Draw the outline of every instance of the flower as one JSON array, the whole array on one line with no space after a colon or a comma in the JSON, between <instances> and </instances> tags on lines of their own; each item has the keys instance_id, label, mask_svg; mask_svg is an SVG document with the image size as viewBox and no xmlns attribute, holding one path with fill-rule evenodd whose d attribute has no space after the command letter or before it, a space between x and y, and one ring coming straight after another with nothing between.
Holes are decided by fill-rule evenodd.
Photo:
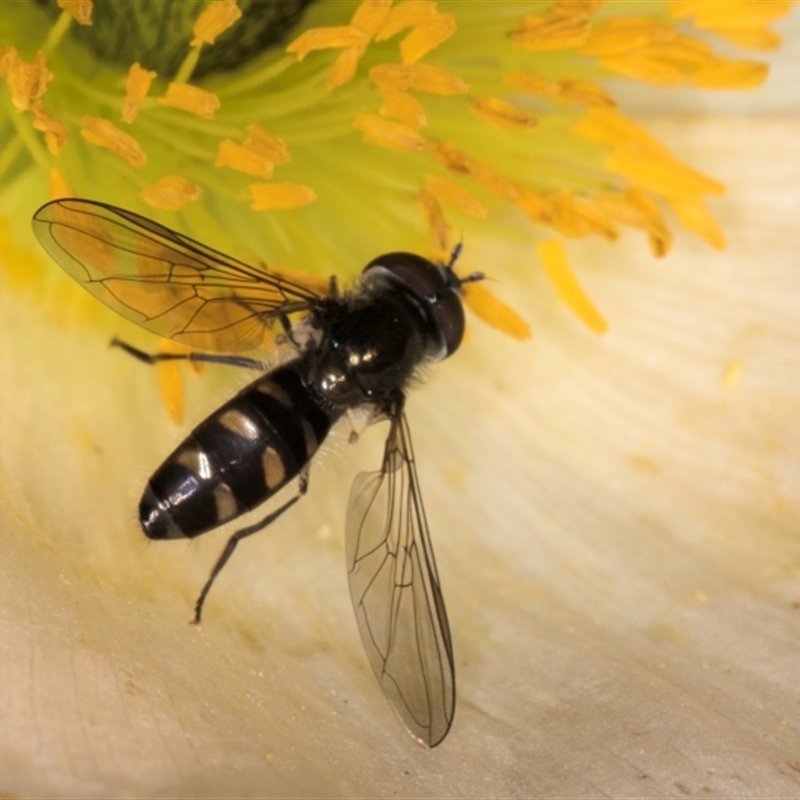
<instances>
[{"instance_id":1,"label":"flower","mask_svg":"<svg viewBox=\"0 0 800 800\"><path fill-rule=\"evenodd\" d=\"M3 292L0 445L4 628L5 793L347 794L490 794L686 793L792 793L797 725L791 682L796 671L792 450L796 390L791 380L796 235L775 206L796 207L796 155L791 124L748 120L660 121L645 138L641 124L622 122L622 146L602 125L603 113L562 111L544 95L491 94L488 78L516 60L556 65L543 75L563 93L563 74L596 82L592 69L647 69L651 57L579 59L572 50L519 51L509 44L479 61L491 24L525 42L535 33L580 37L579 25L548 26L543 3L526 19L516 4L439 4L436 13L453 15L458 31L415 63L434 63L472 29L472 49L452 51L471 94L426 98L425 152L398 155L375 141L398 127L377 127L369 70L381 63L370 45L358 56L355 79L323 95L331 68L350 69L357 55L263 56L284 82L299 74L299 106L321 109L319 128L266 131L285 140L293 161L274 165L286 182L312 187L319 200L286 213L248 211L247 180L228 168L191 164L209 129L201 118L181 130L179 112L154 105L133 122L149 132L138 143L152 168L158 161L159 122L182 142L160 151L164 163L187 162L176 175L203 190L176 213L172 226L278 263L343 273L373 256L375 246L429 251L449 242L450 183L485 205L487 220L464 221L469 266L490 265L499 292L534 321L540 336L528 347L483 330L410 401L419 464L455 638L460 698L454 732L439 751L424 754L401 734L368 674L347 602L339 522L352 476L378 463L382 430L370 431L346 461L329 456L312 476L310 500L232 563L199 631L184 622L224 534L188 547L143 544L131 520L138 487L181 434L158 409L158 391L137 368L101 346L116 322L78 300L35 256L17 221L45 198L46 171L22 164L28 144L19 144L0 203L8 221L3 245L11 289ZM720 185L680 164L658 141L727 179L732 190L715 206L732 243L725 261L689 239L656 272L635 237L615 245L613 269L600 243L619 227L627 173L689 182L688 199L661 195L711 241L720 241L697 199ZM126 176L146 167L112 171L113 158L72 129L93 130L83 119L111 120L80 105L67 116L62 179L75 191L103 187L103 200L136 207ZM494 136L532 136L550 128L540 175L524 208L501 193L528 176L526 164L505 174ZM214 125L227 109L225 89L241 85L239 137L218 134L252 152L257 136L246 76L264 67L259 60L228 77L209 74L202 87L222 101ZM361 6L328 3L308 9L304 30L346 27ZM224 374L189 385L189 420L218 405ZM643 211L639 221L655 251L668 248L667 229ZM95 62L94 102L119 81ZM535 127L494 134L494 123L529 125L538 103L547 109ZM57 54L81 52L64 38L46 62L58 78ZM587 235L568 245L576 278L554 233ZM659 20L691 6L647 4ZM597 331L612 321L602 341L587 335L574 319ZM44 111L60 122L49 102L56 78L41 97ZM554 286L576 315L567 315L547 287ZM321 154L334 152L342 147L338 173ZM547 273L528 269L536 248ZM352 134L353 108L367 117ZM343 55L360 45L344 35ZM275 124L290 112L273 105ZM84 156L65 159L70 142Z\"/></svg>"}]
</instances>

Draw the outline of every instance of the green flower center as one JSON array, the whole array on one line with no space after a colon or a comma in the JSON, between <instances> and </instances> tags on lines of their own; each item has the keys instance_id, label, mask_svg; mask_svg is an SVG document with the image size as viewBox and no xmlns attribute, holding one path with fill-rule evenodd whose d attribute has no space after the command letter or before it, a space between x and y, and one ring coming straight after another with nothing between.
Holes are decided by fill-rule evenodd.
<instances>
[{"instance_id":1,"label":"green flower center","mask_svg":"<svg viewBox=\"0 0 800 800\"><path fill-rule=\"evenodd\" d=\"M69 34L103 61L126 68L137 60L145 69L155 70L161 75L175 75L186 55L186 41L191 38L192 28L199 15L208 4L207 0L189 0L158 2L151 0L125 0L125 2L102 2L94 4L91 27L72 25ZM212 48L204 48L193 74L195 81L212 73L235 70L270 47L283 42L300 19L306 6L315 0L239 0L238 5L242 13L242 19L222 34ZM55 0L37 0L56 16L62 12Z\"/></svg>"}]
</instances>

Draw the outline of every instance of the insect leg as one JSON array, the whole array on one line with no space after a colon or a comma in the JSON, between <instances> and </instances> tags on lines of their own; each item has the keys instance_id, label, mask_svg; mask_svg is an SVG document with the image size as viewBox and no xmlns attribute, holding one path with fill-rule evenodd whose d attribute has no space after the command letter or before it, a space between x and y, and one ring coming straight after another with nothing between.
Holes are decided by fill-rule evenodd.
<instances>
[{"instance_id":1,"label":"insect leg","mask_svg":"<svg viewBox=\"0 0 800 800\"><path fill-rule=\"evenodd\" d=\"M112 347L118 347L133 357L147 364L152 365L162 361L186 360L196 362L215 363L266 371L267 367L263 362L245 357L194 352L186 353L162 353L150 354L140 350L114 337L110 343Z\"/></svg>"},{"instance_id":2,"label":"insect leg","mask_svg":"<svg viewBox=\"0 0 800 800\"><path fill-rule=\"evenodd\" d=\"M231 536L217 560L196 602L193 624L200 624L202 611L207 596L215 580L230 558L241 540L267 527L298 501L307 492L308 484L308 472L303 472L299 479L298 493L287 502L258 522L238 531Z\"/></svg>"}]
</instances>

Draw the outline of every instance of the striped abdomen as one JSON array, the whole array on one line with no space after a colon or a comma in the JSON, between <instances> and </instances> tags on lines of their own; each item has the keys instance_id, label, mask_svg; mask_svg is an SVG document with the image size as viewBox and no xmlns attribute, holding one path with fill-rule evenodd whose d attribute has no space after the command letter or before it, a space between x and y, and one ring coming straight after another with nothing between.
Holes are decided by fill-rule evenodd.
<instances>
[{"instance_id":1,"label":"striped abdomen","mask_svg":"<svg viewBox=\"0 0 800 800\"><path fill-rule=\"evenodd\" d=\"M147 536L154 539L194 537L218 526L260 505L296 476L312 457L340 414L323 409L308 389L304 380L305 367L300 359L282 366L251 384L198 426L152 476L140 502L140 520Z\"/></svg>"}]
</instances>

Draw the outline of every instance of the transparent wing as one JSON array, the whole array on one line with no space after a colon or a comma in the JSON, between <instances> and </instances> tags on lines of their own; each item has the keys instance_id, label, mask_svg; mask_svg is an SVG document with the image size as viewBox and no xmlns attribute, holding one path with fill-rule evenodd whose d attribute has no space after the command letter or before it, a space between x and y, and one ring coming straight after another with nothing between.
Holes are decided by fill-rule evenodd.
<instances>
[{"instance_id":1,"label":"transparent wing","mask_svg":"<svg viewBox=\"0 0 800 800\"><path fill-rule=\"evenodd\" d=\"M386 445L382 469L375 473L362 473L355 481L349 502L346 532L346 544L350 592L364 647L375 674L390 704L413 736L429 747L434 747L444 739L452 723L455 704L455 677L451 637L417 478L409 429L404 413L400 412L393 418Z\"/></svg>"},{"instance_id":2,"label":"transparent wing","mask_svg":"<svg viewBox=\"0 0 800 800\"><path fill-rule=\"evenodd\" d=\"M72 198L53 201L40 208L33 217L33 232L51 256L74 278L106 305L152 332L202 350L239 351L259 346L278 315L308 310L321 295L310 288L267 271L251 267L135 213L98 202Z\"/></svg>"}]
</instances>

